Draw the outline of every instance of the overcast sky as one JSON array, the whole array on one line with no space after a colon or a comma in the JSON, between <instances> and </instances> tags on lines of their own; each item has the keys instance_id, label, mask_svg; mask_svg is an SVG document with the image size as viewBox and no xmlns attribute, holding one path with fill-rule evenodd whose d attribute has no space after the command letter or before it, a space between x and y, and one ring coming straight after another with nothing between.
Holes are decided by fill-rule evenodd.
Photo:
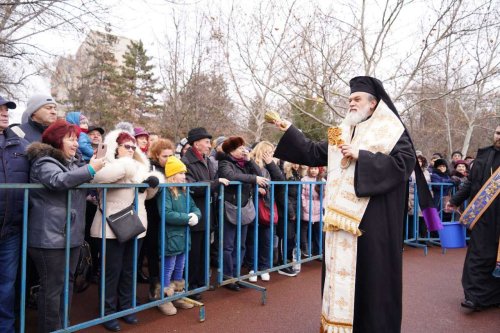
<instances>
[{"instance_id":1,"label":"overcast sky","mask_svg":"<svg viewBox=\"0 0 500 333\"><path fill-rule=\"evenodd\" d=\"M189 20L197 17L198 13L213 10L217 13L217 8L228 9L232 2L228 0L177 0L139 0L135 1L119 0L105 1L111 8L110 16L105 19L112 24L112 33L136 40L142 40L149 55L155 57L155 66L159 56L161 56L161 42L168 31L172 31L171 17L174 10L177 15ZM85 37L87 31L80 33L73 33L52 31L36 35L32 42L46 50L49 50L52 55L73 55ZM422 15L417 15L425 2L416 0L410 9L401 13L401 17L397 22L401 27L401 42L406 43L412 43L411 38L405 38L418 30L418 22L422 19ZM46 77L33 77L30 81L28 90L25 94L26 98L36 93L50 93L50 80ZM301 14L304 16L313 1L325 6L331 6L333 2L326 0L322 1L306 0L296 0L296 6L302 7ZM18 122L21 114L25 108L25 100L18 100L18 109L11 113L11 122ZM234 0L237 5L250 10L252 6L256 6L257 1L242 1ZM372 10L381 12L378 2L370 2ZM335 1L336 10L340 13L347 8ZM41 56L45 62L55 62L57 57ZM103 31L103 26L96 25L88 28ZM283 0L285 4L293 1ZM177 5L176 2L184 2Z\"/></svg>"}]
</instances>

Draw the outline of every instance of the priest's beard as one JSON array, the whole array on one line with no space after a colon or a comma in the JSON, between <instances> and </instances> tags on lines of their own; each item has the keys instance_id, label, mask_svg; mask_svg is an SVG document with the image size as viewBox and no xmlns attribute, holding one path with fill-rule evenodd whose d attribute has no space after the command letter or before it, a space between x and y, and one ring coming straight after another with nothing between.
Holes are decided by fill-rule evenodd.
<instances>
[{"instance_id":1,"label":"priest's beard","mask_svg":"<svg viewBox=\"0 0 500 333\"><path fill-rule=\"evenodd\" d=\"M343 122L345 124L349 126L354 126L365 120L369 117L370 113L370 108L368 104L367 106L362 109L358 109L358 111L356 112L350 111L346 116Z\"/></svg>"}]
</instances>

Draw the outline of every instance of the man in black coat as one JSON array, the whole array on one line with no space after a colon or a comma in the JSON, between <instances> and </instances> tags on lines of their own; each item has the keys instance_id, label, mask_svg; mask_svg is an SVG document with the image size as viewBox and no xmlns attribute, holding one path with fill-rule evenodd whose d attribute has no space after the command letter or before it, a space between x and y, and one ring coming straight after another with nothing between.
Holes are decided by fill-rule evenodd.
<instances>
[{"instance_id":1,"label":"man in black coat","mask_svg":"<svg viewBox=\"0 0 500 333\"><path fill-rule=\"evenodd\" d=\"M492 274L496 264L500 233L500 205L497 197L484 212L472 229L463 269L462 282L465 298L461 305L472 310L478 310L485 307L500 306L500 278L496 278ZM450 200L445 207L448 212L455 210L467 199L472 200L487 181L500 165L500 125L495 129L493 145L478 150L476 158L473 163L469 176L461 188Z\"/></svg>"},{"instance_id":2,"label":"man in black coat","mask_svg":"<svg viewBox=\"0 0 500 333\"><path fill-rule=\"evenodd\" d=\"M198 224L191 228L191 247L189 255L189 282L190 290L204 286L206 284L205 277L206 264L205 260L206 250L205 236L206 228L212 228L215 224L215 214L210 212L213 203L216 202L215 196L220 184L228 185L229 181L222 178L216 178L217 169L212 160L208 158L211 147L211 140L212 136L208 134L205 128L200 127L191 129L188 133L187 141L191 147L186 152L182 158L182 162L186 165L187 169L186 178L188 183L203 182L210 182L210 197L206 199L206 187L190 187L190 193L201 212L202 218ZM192 297L197 300L201 300L201 295L197 294ZM206 223L207 215L209 218L209 223L207 227ZM209 212L206 208L207 199L208 200Z\"/></svg>"},{"instance_id":3,"label":"man in black coat","mask_svg":"<svg viewBox=\"0 0 500 333\"><path fill-rule=\"evenodd\" d=\"M21 245L24 195L22 189L0 189L0 266L2 270L0 277L0 332L15 332L15 316L14 311L16 288L15 289L16 276L18 268ZM6 100L0 96L0 183L28 183L30 166L25 151L28 145L27 141L19 137L9 128L9 109L16 109L16 103Z\"/></svg>"},{"instance_id":4,"label":"man in black coat","mask_svg":"<svg viewBox=\"0 0 500 333\"><path fill-rule=\"evenodd\" d=\"M296 128L286 121L275 121L276 126L285 132L275 151L275 157L291 162L311 166L322 166L328 164L327 197L325 201L325 267L321 333L336 330L359 332L400 332L402 312L402 232L407 201L409 176L415 169L421 197L421 206L431 206L430 195L421 170L416 162L416 154L411 140L399 117L396 109L379 80L369 77L357 77L350 80L351 94L349 100L349 112L342 124L342 142L333 136L327 142L315 143L308 139ZM337 210L338 196L347 202L343 208L364 201L366 206L360 208L354 217L345 210ZM344 260L348 251L354 260ZM389 123L388 132L379 124ZM337 160L332 160L332 156L336 156Z\"/></svg>"}]
</instances>

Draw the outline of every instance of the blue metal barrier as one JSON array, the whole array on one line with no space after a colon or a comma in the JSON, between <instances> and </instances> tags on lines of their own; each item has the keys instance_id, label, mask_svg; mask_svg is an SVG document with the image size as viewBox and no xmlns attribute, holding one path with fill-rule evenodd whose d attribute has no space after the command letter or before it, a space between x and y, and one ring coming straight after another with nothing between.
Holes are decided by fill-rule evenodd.
<instances>
[{"instance_id":1,"label":"blue metal barrier","mask_svg":"<svg viewBox=\"0 0 500 333\"><path fill-rule=\"evenodd\" d=\"M244 286L262 292L261 299L262 304L266 304L266 288L247 281L246 280L253 276L260 276L263 274L273 272L286 267L292 267L294 262L288 263L288 247L287 243L288 227L288 189L289 185L294 185L298 186L297 197L296 228L295 247L300 250L301 226L302 186L309 186L309 210L308 231L307 235L308 253L308 258L302 259L301 257L296 263L303 263L322 258L322 251L323 197L325 182L276 181L270 181L267 190L270 191L270 218L271 222L270 229L269 263L270 268L258 271L258 257L259 253L258 248L259 241L258 237L259 223L258 186L254 185L253 199L256 212L256 216L253 222L253 268L249 266L249 271L253 269L254 273L241 274L241 268L243 259L241 255L241 244L246 241L241 239L241 192L243 183L235 181L231 181L229 186L238 186L236 199L237 203L236 267L235 276L224 276L224 262L223 253L224 245L223 240L225 219L224 208L224 202L225 186L220 184L219 193L219 260L217 282L218 286L222 286L236 282ZM284 198L283 221L284 225L283 258L284 263L274 266L274 226L272 222L274 218L274 211L273 207L276 199L276 186L280 186L284 187L283 199ZM312 187L317 184L320 185L320 208L319 235L319 253L312 255L312 230L313 226L312 215L313 196Z\"/></svg>"},{"instance_id":2,"label":"blue metal barrier","mask_svg":"<svg viewBox=\"0 0 500 333\"><path fill-rule=\"evenodd\" d=\"M427 229L425 237L420 235L421 225L424 224L423 218L419 218L420 210L419 206L418 191L416 184L412 182L409 186L413 188L414 197L413 200L413 214L406 214L405 227L404 243L409 246L421 248L424 250L424 255L427 255L429 245L441 246L439 237L435 237ZM443 220L444 214L444 205L447 203L442 200L449 195L454 195L457 189L454 183L428 183L430 189L439 187L439 204L438 209L440 218L443 223L448 222ZM452 211L451 216L451 221L455 221L456 213ZM409 227L410 217L413 223L411 230ZM442 252L446 254L446 249L443 248ZM464 204L464 207L467 206L467 200Z\"/></svg>"},{"instance_id":3,"label":"blue metal barrier","mask_svg":"<svg viewBox=\"0 0 500 333\"><path fill-rule=\"evenodd\" d=\"M106 272L105 268L106 248L106 225L105 214L102 218L101 261L100 259L101 270L99 308L99 317L94 319L70 326L69 281L70 245L71 237L70 232L66 232L65 253L63 323L63 328L57 332L72 332L86 328L117 318L157 306L166 302L186 297L186 296L205 291L209 289L209 276L208 272L210 236L210 213L203 216L206 229L204 242L206 251L205 262L205 286L189 291L188 279L189 258L187 248L188 244L186 241L186 260L185 271L186 283L185 292L176 294L167 298L161 291L161 299L137 306L136 302L137 290L137 264L138 250L137 237L134 241L132 297L132 308L107 315L104 314L104 304ZM22 224L23 228L22 236L21 259L19 332L26 333L26 310L27 250L28 239L27 235L29 207L29 190L45 188L40 184L12 184L0 184L0 189L17 189L24 190L23 217ZM148 185L142 184L84 184L68 190L67 199L66 230L71 230L71 214L72 190L77 189L102 189L102 210L106 213L106 201L108 189L123 188L134 188L134 195L135 209L138 210L138 189ZM161 224L160 228L163 235L165 234L165 189L169 187L205 187L205 206L206 212L210 212L210 183L201 182L193 184L184 183L180 184L159 184L162 197ZM203 303L187 300L200 308L199 315L200 321L205 321L205 312ZM164 269L163 271L163 257L161 263L162 270L160 274L163 292ZM160 245L163 254L165 249L164 237L161 237ZM187 197L189 207L190 196ZM189 232L189 226L186 231Z\"/></svg>"},{"instance_id":4,"label":"blue metal barrier","mask_svg":"<svg viewBox=\"0 0 500 333\"><path fill-rule=\"evenodd\" d=\"M254 228L253 274L242 274L241 267L243 260L241 256L241 244L246 241L241 236L241 208L242 182L230 182L230 186L237 186L237 238L236 242L237 250L235 276L224 276L223 264L224 234L224 225L225 221L224 204L225 186L221 184L218 195L218 261L218 270L215 283L220 286L235 282L261 292L263 305L267 302L267 288L247 281L251 276L258 276L292 266L296 263L302 264L312 260L321 259L323 255L323 232L319 233L318 253L313 253L313 224L312 215L314 186L319 184L320 212L324 210L324 182L276 181L270 181L268 189L270 196L270 213L272 222L275 214L273 207L279 192L283 197L283 216L279 216L283 223L282 262L274 265L274 242L275 229L272 223L270 229L269 269L258 271L259 244L258 187L254 186L252 193L257 216L253 222ZM166 226L165 209L165 190L170 187L205 187L205 211L209 213L203 216L205 227L204 241L205 251L205 268L204 285L193 290L189 288L189 272L188 237L185 244L186 263L184 268L186 285L185 291L170 297L164 296L164 259L160 257L160 282L161 288L160 299L137 305L136 301L137 291L137 268L138 246L137 239L134 240L134 255L132 302L132 308L111 314L105 315L104 305L106 272L105 268L106 248L106 225L105 216L102 217L102 233L100 266L101 264L100 290L98 317L84 322L70 325L69 300L69 273L70 243L69 232L66 240L65 257L64 308L63 329L57 332L70 332L79 330L163 304L167 302L205 291L210 288L209 268L210 240L210 221L211 207L211 192L209 183L185 183L181 184L160 184L161 208L161 219L159 227L161 234L165 235ZM301 242L302 187L309 186L309 218L307 222L307 258L299 257L297 262L289 261L288 254L288 194L290 186L298 186L297 197L295 235L295 248L300 250ZM38 184L0 184L0 189L24 189L22 249L21 254L21 288L20 333L26 332L26 281L28 206L30 190L44 188ZM417 187L414 191L413 226L412 230L408 230L409 218L405 221L407 228L403 239L407 245L422 247L427 254L427 243L439 245L439 239L431 237L429 232L423 237L419 234L418 201ZM84 184L76 188L101 189L103 211L106 211L107 190L118 188L134 188L134 196L135 208L138 209L138 189L147 185L143 184ZM203 303L187 300L199 307L199 321L205 320L205 311ZM440 197L445 193L444 186L454 186L446 183L432 183L428 186L441 186ZM165 253L165 238L161 237L160 245L161 253ZM68 190L67 208L71 206L72 190ZM67 231L71 226L71 216L68 208L67 221ZM320 213L319 230L322 231L324 214ZM191 197L187 196L187 208ZM187 225L186 232L191 232Z\"/></svg>"}]
</instances>

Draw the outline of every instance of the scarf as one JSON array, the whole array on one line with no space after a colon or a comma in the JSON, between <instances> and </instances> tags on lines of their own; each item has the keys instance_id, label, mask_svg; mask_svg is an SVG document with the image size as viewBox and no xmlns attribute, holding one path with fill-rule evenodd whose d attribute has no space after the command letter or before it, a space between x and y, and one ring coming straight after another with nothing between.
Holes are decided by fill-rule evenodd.
<instances>
[{"instance_id":1,"label":"scarf","mask_svg":"<svg viewBox=\"0 0 500 333\"><path fill-rule=\"evenodd\" d=\"M202 162L206 163L206 161L203 155L193 146L191 148L193 153L198 159L199 160Z\"/></svg>"},{"instance_id":2,"label":"scarf","mask_svg":"<svg viewBox=\"0 0 500 333\"><path fill-rule=\"evenodd\" d=\"M231 159L241 168L244 168L248 161L244 158L238 159L230 155Z\"/></svg>"}]
</instances>

